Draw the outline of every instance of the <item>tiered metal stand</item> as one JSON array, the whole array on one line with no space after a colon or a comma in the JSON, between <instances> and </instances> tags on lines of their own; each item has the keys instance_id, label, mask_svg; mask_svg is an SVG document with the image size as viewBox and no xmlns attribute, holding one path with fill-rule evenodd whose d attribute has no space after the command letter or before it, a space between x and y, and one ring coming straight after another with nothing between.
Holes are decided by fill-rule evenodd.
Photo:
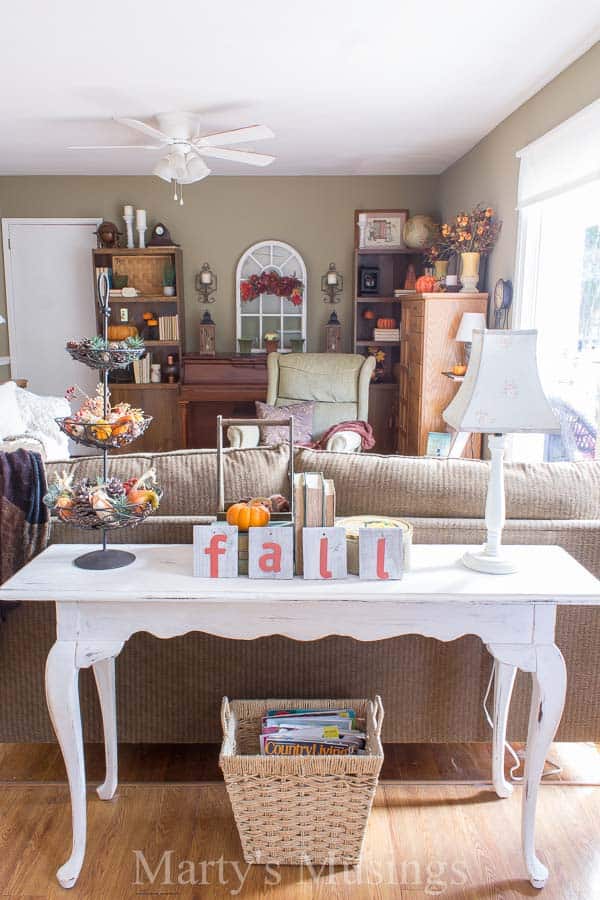
<instances>
[{"instance_id":1,"label":"tiered metal stand","mask_svg":"<svg viewBox=\"0 0 600 900\"><path fill-rule=\"evenodd\" d=\"M102 520L96 517L87 524L81 521L71 523L80 527L100 529L102 536L101 548L82 555L74 560L74 565L84 569L95 570L103 570L117 568L129 565L136 559L134 553L107 547L107 531L138 524L146 517L133 511L130 517L121 513L113 517L109 511ZM107 418L109 411L108 371L127 366L144 354L146 348L136 349L69 351L74 358L90 367L100 370L103 388L104 418ZM99 275L98 288L98 296L103 325L103 338L106 344L108 337L108 325L110 317L109 294L109 282L106 273ZM71 431L67 432L75 442L87 446L101 447L102 453L102 482L106 485L108 473L108 450L109 442L102 443L89 437L89 429L81 428L81 436L75 436ZM143 430L152 419L148 418L144 423Z\"/></svg>"}]
</instances>

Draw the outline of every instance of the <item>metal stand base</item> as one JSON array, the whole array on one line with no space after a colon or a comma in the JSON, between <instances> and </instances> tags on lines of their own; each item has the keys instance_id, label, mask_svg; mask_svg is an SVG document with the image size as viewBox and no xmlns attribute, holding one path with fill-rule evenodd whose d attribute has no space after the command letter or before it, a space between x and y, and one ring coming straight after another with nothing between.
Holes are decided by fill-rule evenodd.
<instances>
[{"instance_id":1,"label":"metal stand base","mask_svg":"<svg viewBox=\"0 0 600 900\"><path fill-rule=\"evenodd\" d=\"M73 564L79 568L91 570L105 570L118 568L126 566L132 563L136 558L133 553L115 549L101 549L84 554L73 561Z\"/></svg>"}]
</instances>

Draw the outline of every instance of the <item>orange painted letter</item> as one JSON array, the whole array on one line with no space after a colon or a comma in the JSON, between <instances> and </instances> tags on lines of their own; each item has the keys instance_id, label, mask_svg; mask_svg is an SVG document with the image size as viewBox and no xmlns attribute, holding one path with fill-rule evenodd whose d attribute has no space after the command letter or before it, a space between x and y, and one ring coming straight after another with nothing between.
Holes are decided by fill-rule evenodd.
<instances>
[{"instance_id":1,"label":"orange painted letter","mask_svg":"<svg viewBox=\"0 0 600 900\"><path fill-rule=\"evenodd\" d=\"M327 579L332 578L332 572L327 568L328 556L328 538L322 537L320 541L320 574L322 578Z\"/></svg>"},{"instance_id":2,"label":"orange painted letter","mask_svg":"<svg viewBox=\"0 0 600 900\"><path fill-rule=\"evenodd\" d=\"M384 537L378 539L377 544L377 577L380 579L389 579L389 574L385 569L385 550L386 542Z\"/></svg>"},{"instance_id":3,"label":"orange painted letter","mask_svg":"<svg viewBox=\"0 0 600 900\"><path fill-rule=\"evenodd\" d=\"M209 546L205 548L204 553L210 556L210 578L219 578L219 556L225 554L226 550L225 546L227 542L227 536L224 534L214 534L211 538Z\"/></svg>"},{"instance_id":4,"label":"orange painted letter","mask_svg":"<svg viewBox=\"0 0 600 900\"><path fill-rule=\"evenodd\" d=\"M269 573L281 573L281 560L282 552L280 543L263 543L263 550L271 551L262 555L258 561L259 568L264 572Z\"/></svg>"}]
</instances>

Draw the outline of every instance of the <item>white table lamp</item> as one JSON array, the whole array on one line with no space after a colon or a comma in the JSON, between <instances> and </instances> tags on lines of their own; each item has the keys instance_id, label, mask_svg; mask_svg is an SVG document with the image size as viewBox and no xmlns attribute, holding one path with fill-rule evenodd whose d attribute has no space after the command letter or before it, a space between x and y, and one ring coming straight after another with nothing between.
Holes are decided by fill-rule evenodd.
<instances>
[{"instance_id":1,"label":"white table lamp","mask_svg":"<svg viewBox=\"0 0 600 900\"><path fill-rule=\"evenodd\" d=\"M485 512L487 540L481 551L465 554L462 560L467 567L482 572L504 574L516 571L515 564L502 554L501 537L505 519L505 502L503 464L506 433L560 433L559 424L543 391L537 369L536 350L537 330L478 330L473 333L471 361L460 389L453 400L443 413L444 420L457 431L488 433L491 462Z\"/></svg>"},{"instance_id":2,"label":"white table lamp","mask_svg":"<svg viewBox=\"0 0 600 900\"><path fill-rule=\"evenodd\" d=\"M464 343L464 360L466 365L469 365L472 343L472 336L474 330L486 329L487 325L486 318L483 313L463 313L455 339L456 341Z\"/></svg>"}]
</instances>

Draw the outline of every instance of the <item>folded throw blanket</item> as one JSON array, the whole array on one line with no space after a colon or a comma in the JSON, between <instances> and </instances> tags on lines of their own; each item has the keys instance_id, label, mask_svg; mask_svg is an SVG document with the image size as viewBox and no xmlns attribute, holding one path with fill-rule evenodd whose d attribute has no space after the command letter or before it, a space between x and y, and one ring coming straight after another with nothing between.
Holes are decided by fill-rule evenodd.
<instances>
[{"instance_id":1,"label":"folded throw blanket","mask_svg":"<svg viewBox=\"0 0 600 900\"><path fill-rule=\"evenodd\" d=\"M371 425L364 421L358 420L342 422L332 426L325 432L319 440L303 445L313 449L325 449L329 439L339 432L344 431L349 431L357 433L361 438L361 444L362 450L367 450L372 449L375 445L375 441Z\"/></svg>"},{"instance_id":2,"label":"folded throw blanket","mask_svg":"<svg viewBox=\"0 0 600 900\"><path fill-rule=\"evenodd\" d=\"M34 452L21 449L8 453L0 453L0 585L46 547L49 535L49 512L43 501L46 490L46 478L41 456ZM0 616L15 604L0 602Z\"/></svg>"}]
</instances>

